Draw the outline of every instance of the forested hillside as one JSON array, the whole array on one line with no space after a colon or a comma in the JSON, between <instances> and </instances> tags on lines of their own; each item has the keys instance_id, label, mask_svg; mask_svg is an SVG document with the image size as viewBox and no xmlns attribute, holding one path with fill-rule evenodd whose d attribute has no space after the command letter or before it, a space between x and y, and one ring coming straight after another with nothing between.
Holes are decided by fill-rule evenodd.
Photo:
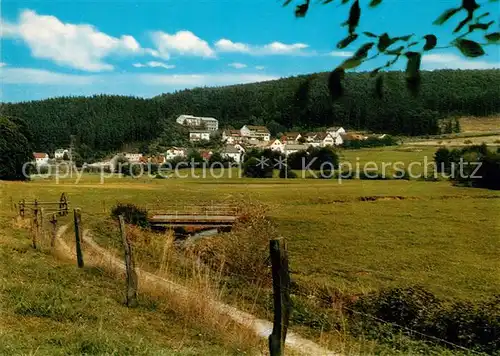
<instances>
[{"instance_id":1,"label":"forested hillside","mask_svg":"<svg viewBox=\"0 0 500 356\"><path fill-rule=\"evenodd\" d=\"M327 88L327 73L322 73L251 84L212 88L201 88L162 95L152 99L101 95L90 97L65 97L31 102L2 104L2 113L6 116L24 119L32 133L34 147L38 150L51 150L68 145L72 134L81 150L106 152L120 149L124 143L149 141L159 136L167 118L183 114L189 114L215 117L220 120L220 127L232 126L238 128L245 124L265 124L274 133L294 128L306 130L333 125L341 125L350 129L364 129L395 134L416 135L438 133L438 119L452 115L469 115L482 116L500 113L500 70L480 70L461 71L444 70L422 73L422 86L420 95L414 98L405 90L404 73L394 72L388 74L384 83L382 99L375 95L374 80L368 74L351 73L346 76L346 93L339 101L332 103Z\"/></svg>"}]
</instances>

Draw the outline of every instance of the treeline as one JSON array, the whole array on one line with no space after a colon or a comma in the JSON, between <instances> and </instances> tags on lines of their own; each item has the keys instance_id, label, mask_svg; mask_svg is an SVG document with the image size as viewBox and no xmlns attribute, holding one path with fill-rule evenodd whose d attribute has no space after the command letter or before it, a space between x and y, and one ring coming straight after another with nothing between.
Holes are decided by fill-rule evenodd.
<instances>
[{"instance_id":1,"label":"treeline","mask_svg":"<svg viewBox=\"0 0 500 356\"><path fill-rule=\"evenodd\" d=\"M320 73L258 83L220 87L185 90L148 99L121 96L63 97L39 101L2 104L1 111L4 116L25 120L30 131L33 135L33 144L36 150L52 152L56 148L69 146L73 135L75 145L85 157L91 153L95 156L120 149L127 144L147 143L162 136L168 140L172 125L164 125L181 114L217 117L221 127L239 128L245 124L266 125L273 134L290 130L306 131L339 124L351 130L365 129L375 132L401 135L427 135L440 133L440 119L452 115L464 115L483 116L500 113L500 70L442 70L430 72L423 72L421 92L418 97L412 97L405 88L404 73L398 72L386 73L382 98L376 97L374 80L366 73L351 73L346 75L344 96L334 103L330 97L327 86L327 73ZM179 141L178 135L174 135L175 141Z\"/></svg>"}]
</instances>

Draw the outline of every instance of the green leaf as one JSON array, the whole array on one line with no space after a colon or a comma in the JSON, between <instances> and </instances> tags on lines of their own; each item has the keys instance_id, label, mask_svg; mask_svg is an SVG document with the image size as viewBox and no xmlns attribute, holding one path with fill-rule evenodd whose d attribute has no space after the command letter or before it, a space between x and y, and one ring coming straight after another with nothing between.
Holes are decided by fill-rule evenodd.
<instances>
[{"instance_id":1,"label":"green leaf","mask_svg":"<svg viewBox=\"0 0 500 356\"><path fill-rule=\"evenodd\" d=\"M306 15L309 8L309 6L310 0L306 0L303 4L297 6L295 10L295 16L298 17L302 18Z\"/></svg>"},{"instance_id":2,"label":"green leaf","mask_svg":"<svg viewBox=\"0 0 500 356\"><path fill-rule=\"evenodd\" d=\"M283 7L284 7L288 5L293 1L291 0L285 0L284 4L283 2Z\"/></svg>"},{"instance_id":3,"label":"green leaf","mask_svg":"<svg viewBox=\"0 0 500 356\"><path fill-rule=\"evenodd\" d=\"M352 34L355 32L357 26L358 26L361 14L361 9L359 5L359 0L356 0L353 4L350 9L348 21L347 21L349 28L349 33Z\"/></svg>"},{"instance_id":4,"label":"green leaf","mask_svg":"<svg viewBox=\"0 0 500 356\"><path fill-rule=\"evenodd\" d=\"M460 11L462 9L460 8L452 8L443 12L438 19L435 20L433 24L436 25L442 25L454 15Z\"/></svg>"},{"instance_id":5,"label":"green leaf","mask_svg":"<svg viewBox=\"0 0 500 356\"><path fill-rule=\"evenodd\" d=\"M370 42L362 45L355 53L354 57L357 58L366 58L368 54L368 51L374 46L374 42Z\"/></svg>"},{"instance_id":6,"label":"green leaf","mask_svg":"<svg viewBox=\"0 0 500 356\"><path fill-rule=\"evenodd\" d=\"M436 47L437 43L437 38L436 36L432 34L429 34L425 36L424 37L426 41L426 42L423 49L424 51L428 51L431 50Z\"/></svg>"},{"instance_id":7,"label":"green leaf","mask_svg":"<svg viewBox=\"0 0 500 356\"><path fill-rule=\"evenodd\" d=\"M485 12L487 13L484 13L477 17L476 20L477 21L481 19L490 15L490 12Z\"/></svg>"},{"instance_id":8,"label":"green leaf","mask_svg":"<svg viewBox=\"0 0 500 356\"><path fill-rule=\"evenodd\" d=\"M396 41L400 40L404 41L408 41L411 37L413 37L414 34L410 34L410 35L403 36L392 38Z\"/></svg>"},{"instance_id":9,"label":"green leaf","mask_svg":"<svg viewBox=\"0 0 500 356\"><path fill-rule=\"evenodd\" d=\"M500 42L500 32L493 32L495 33L486 34L485 37L488 41L493 43Z\"/></svg>"},{"instance_id":10,"label":"green leaf","mask_svg":"<svg viewBox=\"0 0 500 356\"><path fill-rule=\"evenodd\" d=\"M462 8L464 8L472 18L474 11L480 7L481 6L477 4L476 0L462 0Z\"/></svg>"},{"instance_id":11,"label":"green leaf","mask_svg":"<svg viewBox=\"0 0 500 356\"><path fill-rule=\"evenodd\" d=\"M380 52L384 52L393 42L391 42L391 39L387 33L385 33L380 36L379 35L379 40L377 46L377 47Z\"/></svg>"},{"instance_id":12,"label":"green leaf","mask_svg":"<svg viewBox=\"0 0 500 356\"><path fill-rule=\"evenodd\" d=\"M490 26L495 22L493 21L491 21L487 23L477 23L469 25L469 32L472 32L477 29L484 30L488 30Z\"/></svg>"},{"instance_id":13,"label":"green leaf","mask_svg":"<svg viewBox=\"0 0 500 356\"><path fill-rule=\"evenodd\" d=\"M476 58L474 57L479 57L485 54L484 50L480 44L474 41L465 39L457 39L455 42L456 47L467 57Z\"/></svg>"},{"instance_id":14,"label":"green leaf","mask_svg":"<svg viewBox=\"0 0 500 356\"><path fill-rule=\"evenodd\" d=\"M363 60L361 58L353 57L344 61L339 67L340 68L341 68L344 70L352 69L357 67L362 64Z\"/></svg>"},{"instance_id":15,"label":"green leaf","mask_svg":"<svg viewBox=\"0 0 500 356\"><path fill-rule=\"evenodd\" d=\"M345 72L342 68L336 68L335 70L330 73L328 80L328 86L332 100L336 100L342 96L343 95L343 91L342 80L344 76Z\"/></svg>"},{"instance_id":16,"label":"green leaf","mask_svg":"<svg viewBox=\"0 0 500 356\"><path fill-rule=\"evenodd\" d=\"M370 4L368 5L371 7L375 7L379 5L382 1L383 0L371 0Z\"/></svg>"},{"instance_id":17,"label":"green leaf","mask_svg":"<svg viewBox=\"0 0 500 356\"><path fill-rule=\"evenodd\" d=\"M342 40L337 44L337 48L342 49L346 47L358 38L358 35L356 34L351 34Z\"/></svg>"},{"instance_id":18,"label":"green leaf","mask_svg":"<svg viewBox=\"0 0 500 356\"><path fill-rule=\"evenodd\" d=\"M391 50L387 50L386 49L385 54L390 55L401 55L401 53L404 49L405 47L403 46L401 46Z\"/></svg>"},{"instance_id":19,"label":"green leaf","mask_svg":"<svg viewBox=\"0 0 500 356\"><path fill-rule=\"evenodd\" d=\"M406 81L408 90L414 95L418 94L420 87L420 82L421 80L420 75L421 57L421 53L417 52L408 52L405 54L408 60L406 70Z\"/></svg>"},{"instance_id":20,"label":"green leaf","mask_svg":"<svg viewBox=\"0 0 500 356\"><path fill-rule=\"evenodd\" d=\"M343 5L349 2L351 0L342 0L341 4Z\"/></svg>"},{"instance_id":21,"label":"green leaf","mask_svg":"<svg viewBox=\"0 0 500 356\"><path fill-rule=\"evenodd\" d=\"M364 32L362 33L368 37L377 38L378 36L376 34L369 32Z\"/></svg>"}]
</instances>

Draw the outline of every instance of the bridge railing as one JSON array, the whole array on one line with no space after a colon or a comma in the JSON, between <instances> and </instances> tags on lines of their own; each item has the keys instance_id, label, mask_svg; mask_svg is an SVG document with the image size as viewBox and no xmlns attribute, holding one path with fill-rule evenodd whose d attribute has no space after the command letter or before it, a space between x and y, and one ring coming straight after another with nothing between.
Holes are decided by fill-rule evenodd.
<instances>
[{"instance_id":1,"label":"bridge railing","mask_svg":"<svg viewBox=\"0 0 500 356\"><path fill-rule=\"evenodd\" d=\"M237 216L239 212L239 208L235 206L230 205L212 204L208 204L204 205L191 205L173 206L167 207L160 209L151 209L147 211L150 216L161 215L181 215L204 216Z\"/></svg>"}]
</instances>

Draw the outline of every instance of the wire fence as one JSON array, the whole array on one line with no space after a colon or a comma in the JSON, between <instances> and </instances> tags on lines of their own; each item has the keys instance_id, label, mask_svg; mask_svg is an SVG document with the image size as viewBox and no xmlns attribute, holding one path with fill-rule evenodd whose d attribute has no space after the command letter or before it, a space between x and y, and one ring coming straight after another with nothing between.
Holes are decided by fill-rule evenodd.
<instances>
[{"instance_id":1,"label":"wire fence","mask_svg":"<svg viewBox=\"0 0 500 356\"><path fill-rule=\"evenodd\" d=\"M49 241L52 248L55 237L56 229L59 220L67 218L63 221L70 222L73 216L59 216L61 208L48 208L42 207L34 208L30 205L25 211L24 220L30 219L30 231L33 238L33 247L37 248L41 241ZM481 354L481 353L448 340L419 331L392 321L388 321L378 316L360 311L346 305L340 305L341 310L357 315L365 317L382 324L391 326L408 334L410 337L415 336L422 338L434 343L438 343L454 349L458 349L475 354ZM354 271L362 271L372 273L390 280L398 280L413 284L415 280L414 278L401 275L397 275L336 260L331 262L338 266L342 266ZM221 276L235 278L258 287L259 293L264 285L262 281L266 278L256 278L247 274L243 274L225 270L226 271L217 271ZM93 220L100 220L110 218L110 214L104 210L101 212L82 210L83 223ZM447 285L445 285L433 282L426 282L423 284L459 293L462 291ZM14 211L15 205L11 202L12 208ZM67 204L63 209L68 210ZM103 207L107 204L103 203Z\"/></svg>"}]
</instances>

